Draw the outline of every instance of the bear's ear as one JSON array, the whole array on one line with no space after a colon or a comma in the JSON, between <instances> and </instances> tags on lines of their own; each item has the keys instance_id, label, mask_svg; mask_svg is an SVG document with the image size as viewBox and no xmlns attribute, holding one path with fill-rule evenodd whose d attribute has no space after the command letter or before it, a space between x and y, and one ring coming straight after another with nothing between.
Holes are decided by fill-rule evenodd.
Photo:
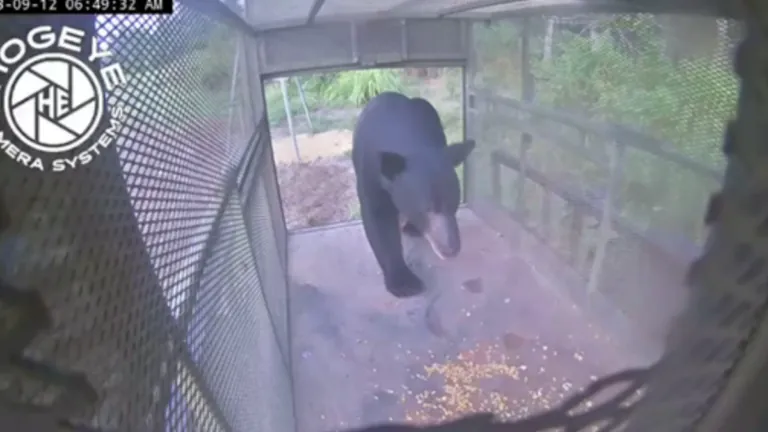
<instances>
[{"instance_id":1,"label":"bear's ear","mask_svg":"<svg viewBox=\"0 0 768 432\"><path fill-rule=\"evenodd\" d=\"M475 147L475 141L470 139L459 143L447 146L446 151L449 160L454 167L455 167L463 163Z\"/></svg>"},{"instance_id":2,"label":"bear's ear","mask_svg":"<svg viewBox=\"0 0 768 432\"><path fill-rule=\"evenodd\" d=\"M382 152L380 158L380 167L381 173L387 180L392 181L398 175L404 171L406 167L406 163L405 158L398 154L389 152Z\"/></svg>"}]
</instances>

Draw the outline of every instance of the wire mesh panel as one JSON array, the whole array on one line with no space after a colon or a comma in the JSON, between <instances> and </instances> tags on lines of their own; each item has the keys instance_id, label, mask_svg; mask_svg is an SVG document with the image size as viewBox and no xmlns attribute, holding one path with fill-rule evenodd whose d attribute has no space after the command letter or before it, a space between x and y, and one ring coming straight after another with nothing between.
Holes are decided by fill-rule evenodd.
<instances>
[{"instance_id":1,"label":"wire mesh panel","mask_svg":"<svg viewBox=\"0 0 768 432\"><path fill-rule=\"evenodd\" d=\"M294 430L289 369L280 347L287 346L287 326L271 323L268 307L288 308L284 301L271 302L262 292L285 293L283 274L285 238L272 234L277 223L271 219L276 193L263 181L271 172L253 176L252 197L238 194L241 172L257 168L251 149L257 146L255 120L264 117L260 94L252 92L242 53L246 38L208 17L177 4L174 15L157 17L111 16L62 18L50 22L56 30L65 24L97 38L100 48L113 54L97 58L101 69L120 64L126 83L113 88L105 81L107 115L100 130L111 139L98 147L66 153L65 172L36 171L5 154L0 159L0 203L2 207L2 301L40 292L52 331L40 333L10 369L4 366L0 388L5 400L48 406L56 420L64 418L102 430ZM22 37L41 20L2 21L2 38ZM270 233L266 256L253 241L248 230ZM261 215L246 220L244 213Z\"/></svg>"},{"instance_id":2,"label":"wire mesh panel","mask_svg":"<svg viewBox=\"0 0 768 432\"><path fill-rule=\"evenodd\" d=\"M735 69L741 79L737 117L729 122L725 135L723 150L729 161L722 190L711 198L705 219L713 229L706 245L706 252L693 266L690 273L691 284L696 287L693 304L680 319L668 340L668 353L657 368L651 380L648 395L633 414L629 431L653 430L666 431L692 430L691 419L700 420L701 430L756 430L765 427L765 409L750 406L750 399L764 392L764 388L747 390L743 384L759 374L756 370L764 367L768 294L765 282L765 256L764 231L766 216L765 183L762 174L765 164L765 54L767 10L762 4L749 5L749 35L736 52Z\"/></svg>"},{"instance_id":3,"label":"wire mesh panel","mask_svg":"<svg viewBox=\"0 0 768 432\"><path fill-rule=\"evenodd\" d=\"M39 172L21 164L4 152L0 160L0 206L5 217L1 231L3 320L28 315L30 329L16 328L26 336L16 347L3 344L1 392L4 400L51 409L51 425L66 417L106 429L145 430L162 430L171 382L178 369L171 358L183 359L185 348L174 342L178 333L135 220L118 158L114 151L104 151L99 161L63 173ZM37 17L33 20L17 19L3 19L2 40L24 36L29 30L47 22ZM84 30L85 36L93 36L95 27L92 17L72 17L47 23ZM33 298L38 292L47 311L26 307L23 298ZM18 138L8 136L7 124L2 124L5 150Z\"/></svg>"},{"instance_id":4,"label":"wire mesh panel","mask_svg":"<svg viewBox=\"0 0 768 432\"><path fill-rule=\"evenodd\" d=\"M262 172L265 189L269 206L278 253L283 269L288 269L287 256L287 228L281 202L277 176L272 147L268 146L264 150L266 160L265 163L269 168L265 167Z\"/></svg>"},{"instance_id":5,"label":"wire mesh panel","mask_svg":"<svg viewBox=\"0 0 768 432\"><path fill-rule=\"evenodd\" d=\"M287 362L282 355L266 300L261 291L277 281L264 278L257 268L266 269L265 264L276 265L275 271L280 271L280 266L273 261L254 266L254 250L261 250L252 245L247 232L239 196L230 196L206 261L190 330L194 339L190 344L194 354L199 354L199 364L208 385L233 430L293 430L292 394ZM256 259L264 259L269 251L277 261L276 252L271 248L266 248ZM258 220L261 230L270 225L270 220ZM259 204L267 204L262 199Z\"/></svg>"},{"instance_id":6,"label":"wire mesh panel","mask_svg":"<svg viewBox=\"0 0 768 432\"><path fill-rule=\"evenodd\" d=\"M725 162L721 148L725 124L735 115L739 84L731 66L734 47L741 38L742 26L733 21L705 17L639 14L611 15L586 15L534 17L474 25L472 37L475 51L469 78L470 128L480 144L471 157L467 196L470 205L499 220L501 214L521 223L529 235L569 266L569 292L582 306L651 359L660 357L670 327L691 296L684 281L688 266L701 252L708 231L701 216L706 209L709 196L721 187ZM693 420L693 412L676 420L686 425ZM713 306L707 312L726 313ZM721 359L735 354L727 349Z\"/></svg>"},{"instance_id":7,"label":"wire mesh panel","mask_svg":"<svg viewBox=\"0 0 768 432\"><path fill-rule=\"evenodd\" d=\"M268 318L278 338L283 362L287 368L290 363L288 321L287 287L285 264L283 258L287 242L280 201L277 198L276 181L274 181L274 163L269 150L269 143L266 139L266 134L259 134L262 138L257 143L258 149L250 173L246 178L242 193L245 216L253 254L260 280L268 288L264 293L268 309ZM278 286L283 289L271 289Z\"/></svg>"}]
</instances>

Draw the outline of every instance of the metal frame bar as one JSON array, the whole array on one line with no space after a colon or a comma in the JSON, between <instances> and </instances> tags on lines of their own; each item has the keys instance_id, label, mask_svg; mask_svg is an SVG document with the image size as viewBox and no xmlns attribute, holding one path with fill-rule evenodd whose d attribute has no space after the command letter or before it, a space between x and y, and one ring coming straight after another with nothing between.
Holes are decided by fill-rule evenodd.
<instances>
[{"instance_id":1,"label":"metal frame bar","mask_svg":"<svg viewBox=\"0 0 768 432\"><path fill-rule=\"evenodd\" d=\"M430 19L385 19L363 22L348 22L336 25L325 25L303 26L301 30L283 29L263 32L260 42L260 59L262 63L262 76L272 78L282 75L293 74L297 71L309 71L318 72L330 68L349 69L371 56L377 66L398 62L465 60L467 47L457 46L456 51L431 55L427 52L417 56L410 52L409 42L412 32L422 29L431 24L437 24L446 35L461 37L462 28L468 24L465 20L432 18ZM286 35L296 34L296 43L312 44L318 38L327 37L328 30L334 30L336 36L343 39L338 42L343 50L335 55L329 62L318 58L317 61L304 61L305 55L289 61L270 60L271 52L278 49ZM400 59L392 58L390 51L388 58L376 59L377 50L364 53L360 52L361 37L365 37L365 31L378 23L391 24L397 27L397 33L391 34L391 42L395 43L395 39L399 39ZM305 48L306 54L311 57L314 52Z\"/></svg>"},{"instance_id":2,"label":"metal frame bar","mask_svg":"<svg viewBox=\"0 0 768 432\"><path fill-rule=\"evenodd\" d=\"M586 12L599 11L605 8L614 9L618 12L645 12L648 8L646 4L635 4L610 0L594 0L575 2L571 0L478 0L461 5L448 7L437 12L437 16L442 18L469 12L482 14L481 9L499 6L510 5L503 13L527 13L539 15L545 10L552 9L558 11L568 8L575 8ZM485 13L487 17L492 19L499 13ZM696 11L702 5L696 4Z\"/></svg>"},{"instance_id":3,"label":"metal frame bar","mask_svg":"<svg viewBox=\"0 0 768 432\"><path fill-rule=\"evenodd\" d=\"M474 118L472 113L474 112L474 94L472 84L476 71L476 54L474 49L473 23L469 22L464 22L462 28L465 45L465 49L467 52L466 61L462 69L462 108L463 136L466 141L473 137L472 129L474 125ZM462 163L462 185L463 193L461 198L463 203L468 203L470 200L470 190L472 173L473 159L471 155Z\"/></svg>"},{"instance_id":4,"label":"metal frame bar","mask_svg":"<svg viewBox=\"0 0 768 432\"><path fill-rule=\"evenodd\" d=\"M295 428L298 428L299 419L296 402L297 388L293 371L293 349L291 341L292 329L292 304L290 292L290 279L289 275L290 261L290 255L287 250L290 237L286 222L285 213L283 206L284 201L280 187L277 181L278 175L274 158L268 165L272 169L266 175L272 176L275 180L276 203L269 203L276 206L270 210L278 212L279 221L285 234L285 244L281 245L277 238L274 239L279 251L281 246L284 253L278 260L283 267L282 271L286 286L286 305L288 344L287 350L288 362L288 380L290 384L291 402L291 409ZM260 99L252 101L262 107L262 120L257 128L259 132L259 140L257 144L262 150L260 156L261 162L255 166L260 166L264 169L265 158L272 155L272 141L265 90L265 83L267 79L264 74L258 73L253 77L257 79L260 90ZM260 59L260 51L254 51L257 55L256 62ZM273 227L273 236L278 234ZM259 49L263 49L261 43ZM254 173L255 177L260 173Z\"/></svg>"},{"instance_id":5,"label":"metal frame bar","mask_svg":"<svg viewBox=\"0 0 768 432\"><path fill-rule=\"evenodd\" d=\"M525 2L518 0L478 0L456 6L452 6L441 10L437 13L440 18L461 13L474 11L479 9L512 3Z\"/></svg>"},{"instance_id":6,"label":"metal frame bar","mask_svg":"<svg viewBox=\"0 0 768 432\"><path fill-rule=\"evenodd\" d=\"M584 3L575 3L571 1L560 0L548 2L544 4L537 3L524 7L517 5L503 11L487 14L477 13L477 15L484 15L485 19L492 20L529 16L587 14L585 13L606 14L644 13L651 14L683 14L721 18L743 19L744 15L736 3L718 2L711 0L705 0L707 3L659 2L655 2L639 4L635 3L611 1L592 1ZM473 18L473 16L456 15L457 18Z\"/></svg>"},{"instance_id":7,"label":"metal frame bar","mask_svg":"<svg viewBox=\"0 0 768 432\"><path fill-rule=\"evenodd\" d=\"M318 15L324 4L324 0L315 0L307 17L279 20L258 25L251 24L238 16L227 7L227 12L218 8L197 4L210 2L199 0L188 0L183 3L206 14L235 26L253 36L258 36L267 32L306 28L309 25L334 24L344 25L354 22L363 22L387 19L428 19L495 20L505 18L547 14L558 15L581 13L682 13L738 19L744 19L744 14L738 3L713 0L689 0L674 2L659 0L650 0L640 3L617 0L594 0L575 2L571 0L480 0L458 6L453 6L428 12L409 10L410 1L403 2L388 10L365 13L343 13L321 17ZM495 13L483 13L482 9L509 4L509 8Z\"/></svg>"},{"instance_id":8,"label":"metal frame bar","mask_svg":"<svg viewBox=\"0 0 768 432\"><path fill-rule=\"evenodd\" d=\"M251 184L247 196L239 195L241 209L244 213L250 207L251 201L254 197L253 193L259 186L263 186L263 181L261 177L261 171L264 167L266 151L264 146L261 144L248 162L252 176L248 178ZM284 365L289 374L292 370L290 344L290 333L289 328L286 328L288 339L288 345L284 349L280 345L275 318L273 312L268 303L266 294L262 292L269 320L273 330ZM251 221L243 213L243 219L250 245L249 249L262 290L265 290L266 279L262 275L258 259L254 252L254 248L258 248L259 246L252 236L253 228ZM266 195L266 188L264 192Z\"/></svg>"},{"instance_id":9,"label":"metal frame bar","mask_svg":"<svg viewBox=\"0 0 768 432\"><path fill-rule=\"evenodd\" d=\"M259 123L254 132L258 135L258 140L252 145L255 147L254 152L259 154L258 160L254 161L254 167L264 167L265 158L272 154L271 150L272 140L268 115L264 84L265 80L262 74L260 61L264 56L264 43L261 38L257 38L255 47L246 47L244 58L248 91L248 98L254 109L253 116L259 114ZM287 229L283 206L283 200L278 183L275 188L277 203L270 203L270 211L276 213L283 230L286 234L285 244L281 244L278 240L274 221L271 220L274 239L279 253L282 247L285 255L278 259L282 267L282 274L285 281L286 309L287 319L286 330L288 338L288 344L286 348L287 362L287 379L289 384L291 412L294 432L298 427L299 420L296 403L297 388L294 377L293 368L293 353L291 341L292 327L290 285L288 271L289 266L287 253L288 245ZM269 173L252 172L251 191L256 180L258 175L263 174L272 176L276 182L277 172L273 162L271 163L272 169ZM270 312L270 321L272 325L276 343L280 345L279 336L276 331ZM246 8L246 15L251 21L255 13L253 9ZM265 305L269 311L269 304Z\"/></svg>"},{"instance_id":10,"label":"metal frame bar","mask_svg":"<svg viewBox=\"0 0 768 432\"><path fill-rule=\"evenodd\" d=\"M287 71L275 72L262 74L262 79L267 80L280 77L314 73L318 74L334 72L360 70L373 69L396 69L408 67L411 68L434 68L461 67L465 64L464 60L457 59L455 60L429 60L407 61L401 61L373 64L350 63L346 64L317 68L303 68Z\"/></svg>"},{"instance_id":11,"label":"metal frame bar","mask_svg":"<svg viewBox=\"0 0 768 432\"><path fill-rule=\"evenodd\" d=\"M266 107L267 104L265 92L265 82L269 79L262 74L260 78L259 84L261 87L261 104L264 109L263 118L261 124L263 129L261 138L271 149L273 141L271 135L271 128L269 125L269 116ZM280 219L282 223L283 231L286 232L286 239L289 232L285 219L285 212L283 206L284 200L283 200L279 184L276 185L278 207L280 214ZM286 279L288 281L289 257L286 251L286 256L280 261L285 263L283 271ZM272 169L271 175L276 179L278 175L275 163L271 163ZM285 246L287 252L287 243Z\"/></svg>"},{"instance_id":12,"label":"metal frame bar","mask_svg":"<svg viewBox=\"0 0 768 432\"><path fill-rule=\"evenodd\" d=\"M314 21L321 9L324 5L325 4L325 0L315 0L312 6L306 22L307 25L311 25Z\"/></svg>"}]
</instances>

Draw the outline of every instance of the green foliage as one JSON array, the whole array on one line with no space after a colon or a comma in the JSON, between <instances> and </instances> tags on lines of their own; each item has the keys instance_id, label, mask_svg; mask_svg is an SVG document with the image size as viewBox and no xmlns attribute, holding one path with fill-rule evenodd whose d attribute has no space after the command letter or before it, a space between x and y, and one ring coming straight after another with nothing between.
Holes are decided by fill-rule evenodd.
<instances>
[{"instance_id":1,"label":"green foliage","mask_svg":"<svg viewBox=\"0 0 768 432\"><path fill-rule=\"evenodd\" d=\"M510 54L514 49L516 52L521 35L521 27L515 25L511 25L507 22L495 22L490 24L476 26L473 33L476 45L482 47L481 54L487 54L483 57L491 57L496 58L501 57L505 54Z\"/></svg>"},{"instance_id":2,"label":"green foliage","mask_svg":"<svg viewBox=\"0 0 768 432\"><path fill-rule=\"evenodd\" d=\"M327 73L310 75L307 79L302 79L302 85L307 93L317 96L322 96L327 92L329 87L333 85L339 76L339 73L331 72Z\"/></svg>"},{"instance_id":3,"label":"green foliage","mask_svg":"<svg viewBox=\"0 0 768 432\"><path fill-rule=\"evenodd\" d=\"M644 25L643 17L632 20L623 17L618 23L626 27L620 30L633 32L633 45L629 47L607 41L595 45L588 37L576 37L559 44L559 55L550 62L539 62L535 68L538 91L537 98L560 108L578 111L591 117L633 126L673 145L675 150L710 166L718 166L722 163L720 144L724 124L734 113L738 87L738 82L730 71L706 58L683 60L676 64L664 54L664 41L651 25Z\"/></svg>"},{"instance_id":4,"label":"green foliage","mask_svg":"<svg viewBox=\"0 0 768 432\"><path fill-rule=\"evenodd\" d=\"M266 103L269 121L271 126L275 126L284 121L286 117L282 93L279 82L275 80L264 83L264 96ZM302 108L297 89L293 86L287 86L289 102L289 107L291 114L295 116L302 112ZM314 103L314 93L308 91L308 96L311 95ZM306 103L310 104L309 99Z\"/></svg>"},{"instance_id":5,"label":"green foliage","mask_svg":"<svg viewBox=\"0 0 768 432\"><path fill-rule=\"evenodd\" d=\"M461 105L458 105L458 109L453 110L445 109L439 109L443 107L438 107L439 112L446 136L447 141L450 143L459 141L463 139L463 121L461 115Z\"/></svg>"},{"instance_id":6,"label":"green foliage","mask_svg":"<svg viewBox=\"0 0 768 432\"><path fill-rule=\"evenodd\" d=\"M511 22L506 22L497 22L487 25L475 25L473 31L473 37L475 41L475 54L479 67L473 79L476 86L492 86L501 93L519 97L520 84L519 79L521 67L519 46L520 47L521 28Z\"/></svg>"},{"instance_id":7,"label":"green foliage","mask_svg":"<svg viewBox=\"0 0 768 432\"><path fill-rule=\"evenodd\" d=\"M462 95L462 69L458 68L446 68L443 73L445 79L446 93L447 97L459 100L460 102Z\"/></svg>"},{"instance_id":8,"label":"green foliage","mask_svg":"<svg viewBox=\"0 0 768 432\"><path fill-rule=\"evenodd\" d=\"M140 63L132 62L127 72L131 81L149 87L152 94L156 95L159 102L153 105L154 115L167 116L175 122L181 117L220 118L227 116L232 80L236 41L232 31L220 26L211 25L203 28L202 35L181 48L168 44L156 44L159 36L153 35L153 46L159 49ZM157 30L163 34L171 34L175 27L171 25L163 25ZM135 43L146 36L137 29L130 36Z\"/></svg>"},{"instance_id":9,"label":"green foliage","mask_svg":"<svg viewBox=\"0 0 768 432\"><path fill-rule=\"evenodd\" d=\"M304 91L306 102L315 127L321 126L322 118L317 116L319 109L337 107L344 104L327 100L323 95L325 86L329 85L325 81L333 77L329 75L319 74L307 78L300 78L301 84ZM283 97L279 81L273 80L264 83L264 94L269 120L271 127L275 127L285 122L286 116ZM289 105L289 111L294 118L303 118L304 113L296 81L292 79L286 82L286 87Z\"/></svg>"},{"instance_id":10,"label":"green foliage","mask_svg":"<svg viewBox=\"0 0 768 432\"><path fill-rule=\"evenodd\" d=\"M320 110L332 108L359 108L376 95L384 91L404 91L405 85L400 72L393 69L372 69L332 73L316 74L300 78L309 110L313 118L313 123L322 122L322 116L317 116ZM265 98L269 115L270 123L273 127L282 123L286 117L283 98L279 83L277 80L265 83ZM287 84L289 107L292 116L304 116L301 101L295 81L291 79Z\"/></svg>"},{"instance_id":11,"label":"green foliage","mask_svg":"<svg viewBox=\"0 0 768 432\"><path fill-rule=\"evenodd\" d=\"M324 85L324 95L329 101L345 102L350 103L356 106L362 106L375 96L385 91L402 91L403 88L401 74L394 70L390 69L372 69L368 70L350 71L337 74L332 80Z\"/></svg>"},{"instance_id":12,"label":"green foliage","mask_svg":"<svg viewBox=\"0 0 768 432\"><path fill-rule=\"evenodd\" d=\"M208 41L207 46L199 50L200 59L199 64L201 68L201 83L207 90L216 91L226 90L230 89L233 72L234 57L236 44L234 32L223 27L218 27L211 31Z\"/></svg>"},{"instance_id":13,"label":"green foliage","mask_svg":"<svg viewBox=\"0 0 768 432\"><path fill-rule=\"evenodd\" d=\"M715 169L721 169L724 164L721 148L724 126L735 113L739 82L723 58L713 35L708 53L700 51L681 60L669 52L667 35L656 16L635 14L611 17L590 23L597 32L590 35L590 27L560 28L554 35L550 60L544 61L542 53L544 20L539 20L532 38L533 67L536 83L536 102L598 120L604 120L626 125L659 139L672 151ZM715 186L713 182L678 165L641 151L629 151L624 163L622 189L619 197L624 215L640 226L653 226L682 231L694 237L701 235L703 230L698 223L706 198ZM514 23L499 23L495 27L477 27L480 84L495 92L519 97L519 65L507 59L519 56ZM579 181L581 187L588 189L605 188L606 173L577 156L558 151L550 144L536 141L531 156L553 173L564 174ZM605 153L612 143L598 143L590 136L594 150Z\"/></svg>"}]
</instances>

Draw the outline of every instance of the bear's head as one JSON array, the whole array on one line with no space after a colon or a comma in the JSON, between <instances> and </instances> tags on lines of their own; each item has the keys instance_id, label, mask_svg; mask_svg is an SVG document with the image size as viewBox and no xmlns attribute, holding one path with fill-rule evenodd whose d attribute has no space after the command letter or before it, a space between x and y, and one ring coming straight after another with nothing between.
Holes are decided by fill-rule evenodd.
<instances>
[{"instance_id":1,"label":"bear's head","mask_svg":"<svg viewBox=\"0 0 768 432\"><path fill-rule=\"evenodd\" d=\"M458 177L454 169L464 161L475 147L473 139L437 149L433 151L404 155L384 151L380 155L380 170L384 188L389 194L401 217L401 222L408 222L425 237L437 255L443 259L456 256L460 252L461 244L456 214L461 200L461 191Z\"/></svg>"}]
</instances>

